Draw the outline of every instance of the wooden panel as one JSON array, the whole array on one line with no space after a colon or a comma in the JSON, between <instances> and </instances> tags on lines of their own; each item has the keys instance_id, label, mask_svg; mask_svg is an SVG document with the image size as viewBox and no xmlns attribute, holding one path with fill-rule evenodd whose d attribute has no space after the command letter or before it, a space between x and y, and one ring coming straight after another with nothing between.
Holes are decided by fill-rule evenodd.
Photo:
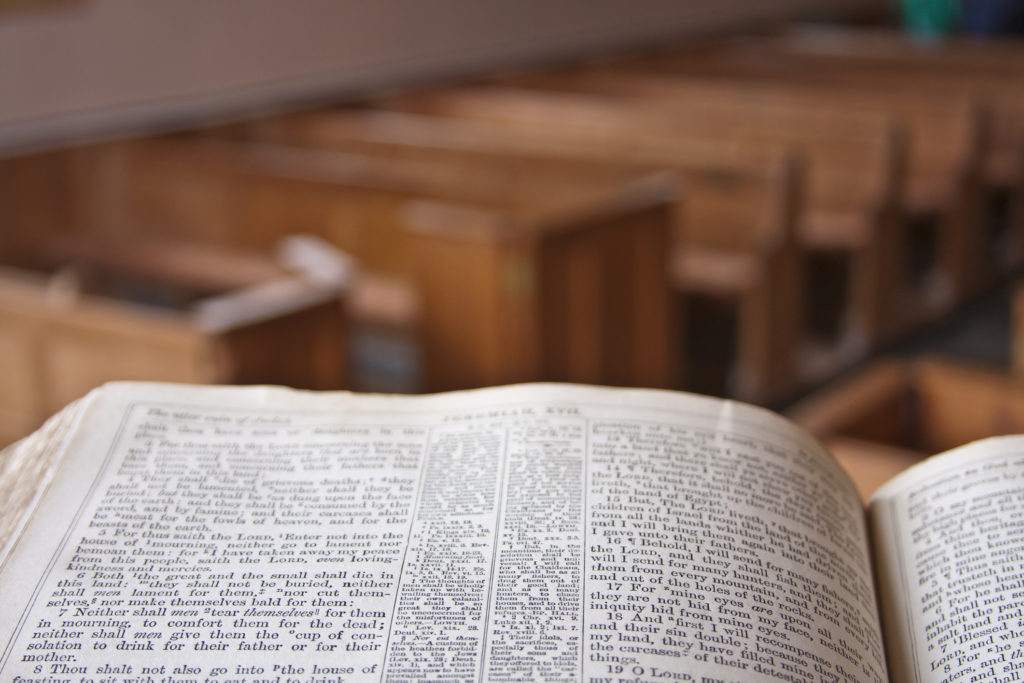
<instances>
[{"instance_id":1,"label":"wooden panel","mask_svg":"<svg viewBox=\"0 0 1024 683\"><path fill-rule=\"evenodd\" d=\"M832 437L824 439L824 445L836 458L852 479L865 504L869 501L872 494L884 483L906 469L923 460L928 454L913 450L897 448L880 443L844 437Z\"/></svg>"},{"instance_id":2,"label":"wooden panel","mask_svg":"<svg viewBox=\"0 0 1024 683\"><path fill-rule=\"evenodd\" d=\"M0 233L0 259L7 263L14 263L29 256L39 249L38 239L42 236L66 229L73 217L69 200L70 180L67 153L59 151L0 161L0 210L2 214L2 229Z\"/></svg>"},{"instance_id":3,"label":"wooden panel","mask_svg":"<svg viewBox=\"0 0 1024 683\"><path fill-rule=\"evenodd\" d=\"M5 269L0 272L0 322L0 377L4 378L0 392L0 443L7 444L29 433L38 426L45 417L45 385L40 382L42 341L44 328L37 316L31 314L42 304L36 294L41 284L38 278L27 277L22 273Z\"/></svg>"},{"instance_id":4,"label":"wooden panel","mask_svg":"<svg viewBox=\"0 0 1024 683\"><path fill-rule=\"evenodd\" d=\"M421 334L426 360L424 384L432 390L447 390L524 381L542 376L536 360L539 350L533 328L519 333L532 343L515 344L509 352L503 334L506 328L505 309L531 305L535 294L532 275L528 270L531 264L515 254L503 254L499 233L503 228L501 216L486 212L427 204L410 206L408 216L412 252L415 256L415 285L420 293L423 308Z\"/></svg>"},{"instance_id":5,"label":"wooden panel","mask_svg":"<svg viewBox=\"0 0 1024 683\"><path fill-rule=\"evenodd\" d=\"M125 380L222 383L273 382L316 388L342 388L346 378L343 316L339 299L342 283L290 274L254 258L177 243L160 250L135 249L122 240L112 243L64 244L65 250L52 256L59 261L73 256L85 266L52 276L16 270L0 271L0 372L6 378L0 396L0 437L9 440L21 435L70 402L106 381ZM143 292L148 303L142 305L114 295L123 292ZM115 290L90 292L90 284L117 284ZM158 308L156 300L172 302L179 307ZM138 254L136 261L125 263L124 255ZM187 254L187 262L166 259ZM130 276L123 280L104 271ZM104 277L86 278L93 270Z\"/></svg>"},{"instance_id":6,"label":"wooden panel","mask_svg":"<svg viewBox=\"0 0 1024 683\"><path fill-rule=\"evenodd\" d=\"M918 439L922 449L931 452L943 451L985 437L1024 432L1024 384L1020 379L984 369L940 363L922 363L915 367L914 383L919 415L919 432Z\"/></svg>"},{"instance_id":7,"label":"wooden panel","mask_svg":"<svg viewBox=\"0 0 1024 683\"><path fill-rule=\"evenodd\" d=\"M836 437L858 440L864 450L873 444L931 455L983 438L1020 432L1024 427L1024 384L1020 379L991 370L948 361L924 360L911 363L879 362L837 386L809 398L789 412L790 417L826 441Z\"/></svg>"},{"instance_id":8,"label":"wooden panel","mask_svg":"<svg viewBox=\"0 0 1024 683\"><path fill-rule=\"evenodd\" d=\"M679 351L668 271L669 238L665 208L654 208L646 215L640 214L627 221L617 221L612 217L595 217L596 229L588 224L565 226L541 238L538 298L542 309L545 375L553 380L614 385L668 387L677 386L675 367Z\"/></svg>"},{"instance_id":9,"label":"wooden panel","mask_svg":"<svg viewBox=\"0 0 1024 683\"><path fill-rule=\"evenodd\" d=\"M131 146L115 143L107 143L77 147L67 150L70 180L68 197L66 201L73 219L62 231L50 234L54 236L72 232L94 235L102 235L107 240L130 234L136 238L153 233L156 227L144 222L135 222L132 213L136 202L127 194L135 189L132 183L134 171L131 162Z\"/></svg>"},{"instance_id":10,"label":"wooden panel","mask_svg":"<svg viewBox=\"0 0 1024 683\"><path fill-rule=\"evenodd\" d=\"M88 297L63 301L47 295L44 283L10 275L3 279L0 292L5 334L16 353L2 357L12 381L4 387L4 405L11 410L31 412L37 424L51 414L103 382L118 379L136 379L196 381L208 376L195 356L202 343L196 333L172 315L157 314L142 308L115 304ZM32 386L29 392L18 384Z\"/></svg>"},{"instance_id":11,"label":"wooden panel","mask_svg":"<svg viewBox=\"0 0 1024 683\"><path fill-rule=\"evenodd\" d=\"M528 224L511 225L494 214L418 204L410 215L424 303L423 334L428 358L438 359L428 367L428 385L444 389L476 386L478 382L504 383L539 379L620 385L669 387L675 384L676 343L667 263L670 207L658 202L629 209L609 207L610 213L587 211L560 214Z\"/></svg>"},{"instance_id":12,"label":"wooden panel","mask_svg":"<svg viewBox=\"0 0 1024 683\"><path fill-rule=\"evenodd\" d=\"M899 362L890 361L875 363L836 384L809 397L787 412L788 416L813 434L823 438L842 436L867 441L909 447L912 433L911 376L909 369Z\"/></svg>"},{"instance_id":13,"label":"wooden panel","mask_svg":"<svg viewBox=\"0 0 1024 683\"><path fill-rule=\"evenodd\" d=\"M329 300L324 303L307 307L285 316L277 316L228 330L211 340L218 362L217 374L220 381L241 384L276 384L318 390L336 390L346 388L349 373L347 364L349 336L340 302L336 300Z\"/></svg>"},{"instance_id":14,"label":"wooden panel","mask_svg":"<svg viewBox=\"0 0 1024 683\"><path fill-rule=\"evenodd\" d=\"M47 323L42 341L44 362L43 373L47 388L46 414L50 414L104 382L118 380L201 382L209 381L214 375L210 368L211 361L202 336L183 321L156 322L151 316L134 314L119 307L101 311L93 302L80 302L75 309L61 312Z\"/></svg>"}]
</instances>

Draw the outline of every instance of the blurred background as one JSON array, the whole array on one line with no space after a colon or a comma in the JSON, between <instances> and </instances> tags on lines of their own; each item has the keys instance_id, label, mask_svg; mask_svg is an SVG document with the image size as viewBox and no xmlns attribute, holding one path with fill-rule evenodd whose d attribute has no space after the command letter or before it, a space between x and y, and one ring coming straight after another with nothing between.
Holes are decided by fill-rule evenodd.
<instances>
[{"instance_id":1,"label":"blurred background","mask_svg":"<svg viewBox=\"0 0 1024 683\"><path fill-rule=\"evenodd\" d=\"M1024 3L1002 0L690 0L524 2L259 0L0 0L0 446L24 436L67 403L105 381L127 379L217 383L278 383L302 388L428 393L524 381L559 381L680 389L750 401L787 413L827 442L867 494L882 479L930 453L1024 427L1015 286L1024 250Z\"/></svg>"}]
</instances>

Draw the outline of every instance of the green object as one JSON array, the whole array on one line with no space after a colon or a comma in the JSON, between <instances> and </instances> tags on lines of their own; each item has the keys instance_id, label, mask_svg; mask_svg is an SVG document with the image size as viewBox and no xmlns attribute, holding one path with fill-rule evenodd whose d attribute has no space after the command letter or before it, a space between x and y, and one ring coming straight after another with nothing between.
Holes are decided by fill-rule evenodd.
<instances>
[{"instance_id":1,"label":"green object","mask_svg":"<svg viewBox=\"0 0 1024 683\"><path fill-rule=\"evenodd\" d=\"M924 38L938 38L949 34L958 25L961 13L959 0L902 0L904 23L907 29L916 36Z\"/></svg>"}]
</instances>

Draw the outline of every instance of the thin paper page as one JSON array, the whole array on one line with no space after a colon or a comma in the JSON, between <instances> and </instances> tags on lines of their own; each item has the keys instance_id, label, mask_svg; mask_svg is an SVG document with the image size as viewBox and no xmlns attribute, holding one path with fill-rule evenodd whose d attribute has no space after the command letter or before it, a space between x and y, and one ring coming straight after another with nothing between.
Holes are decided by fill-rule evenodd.
<instances>
[{"instance_id":1,"label":"thin paper page","mask_svg":"<svg viewBox=\"0 0 1024 683\"><path fill-rule=\"evenodd\" d=\"M66 461L0 578L1 673L134 677L330 680L647 680L776 680L781 676L850 681L884 680L884 667L860 500L841 468L796 427L760 409L676 393L539 385L407 398L302 393L268 388L238 389L116 384L91 405Z\"/></svg>"},{"instance_id":2,"label":"thin paper page","mask_svg":"<svg viewBox=\"0 0 1024 683\"><path fill-rule=\"evenodd\" d=\"M875 533L885 629L892 679L901 683L922 681L1017 680L1024 667L1024 612L1021 607L1024 596L1024 437L1005 437L981 441L935 457L895 478L876 493L871 502L871 518Z\"/></svg>"}]
</instances>

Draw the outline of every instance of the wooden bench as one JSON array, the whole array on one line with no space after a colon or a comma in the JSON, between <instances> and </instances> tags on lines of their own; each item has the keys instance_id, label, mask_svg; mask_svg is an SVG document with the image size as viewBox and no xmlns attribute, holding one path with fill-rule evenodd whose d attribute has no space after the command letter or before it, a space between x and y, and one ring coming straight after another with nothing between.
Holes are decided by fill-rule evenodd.
<instances>
[{"instance_id":1,"label":"wooden bench","mask_svg":"<svg viewBox=\"0 0 1024 683\"><path fill-rule=\"evenodd\" d=\"M276 383L315 389L336 389L346 386L345 329L341 305L346 283L341 271L331 278L286 268L261 256L214 249L185 242L137 243L122 239L109 243L95 237L75 241L66 237L36 249L30 263L5 263L0 270L0 370L4 380L0 398L0 442L6 443L30 432L50 415L98 385L111 380L138 380L218 383Z\"/></svg>"},{"instance_id":2,"label":"wooden bench","mask_svg":"<svg viewBox=\"0 0 1024 683\"><path fill-rule=\"evenodd\" d=\"M818 437L852 475L865 500L875 488L902 470L928 456L986 437L1017 433L1024 429L1024 386L1019 379L995 371L947 361L930 359L913 362L891 361L877 362L841 383L810 396L788 412L789 416Z\"/></svg>"},{"instance_id":3,"label":"wooden bench","mask_svg":"<svg viewBox=\"0 0 1024 683\"><path fill-rule=\"evenodd\" d=\"M598 138L559 126L511 129L503 125L374 111L346 111L302 115L253 125L247 135L315 147L365 152L405 160L443 159L455 163L488 163L533 175L554 167L570 174L593 173L595 169L629 169L634 172L668 169L678 177L683 198L675 224L676 254L672 273L677 290L686 294L686 328L701 331L687 336L684 386L711 393L729 393L753 400L767 400L793 390L799 379L790 362L796 344L799 313L792 304L799 291L792 234L795 214L795 169L783 146L762 144L728 151L636 131L630 135ZM709 339L705 314L724 318L724 339L713 337L711 358L696 348ZM731 390L726 387L726 371L731 373Z\"/></svg>"},{"instance_id":4,"label":"wooden bench","mask_svg":"<svg viewBox=\"0 0 1024 683\"><path fill-rule=\"evenodd\" d=\"M623 101L602 96L541 92L516 88L452 88L391 98L380 103L387 108L498 123L533 130L554 127L562 135L576 130L602 140L621 137L625 148L640 130L648 137L656 134L674 142L692 141L726 150L776 144L801 150L809 165L805 210L801 216L801 245L807 251L804 274L816 275L830 268L811 268L823 259L832 265L836 252L851 260L852 286L836 283L837 294L805 302L800 314L805 324L801 357L808 359L801 371L807 381L826 375L863 354L874 343L884 336L886 322L895 320L889 310L897 265L898 219L895 203L899 190L900 146L897 133L884 116L849 117L849 140L836 141L830 121L790 110L789 117L756 117L746 108L679 106L664 102ZM808 278L802 292L824 293L829 288ZM800 301L800 292L791 301Z\"/></svg>"},{"instance_id":5,"label":"wooden bench","mask_svg":"<svg viewBox=\"0 0 1024 683\"><path fill-rule=\"evenodd\" d=\"M670 103L676 108L734 111L733 115L761 121L782 131L788 126L798 130L825 129L833 136L848 139L855 128L850 116L883 116L898 123L905 134L907 153L903 200L906 231L900 245L905 253L901 260L908 303L901 306L940 312L958 298L971 293L987 282L983 275L992 271L991 258L975 227L982 215L981 166L987 118L975 101L895 94L882 101L847 92L803 87L789 83L701 77L676 66L682 57L668 63L657 58L632 62L508 77L509 82L541 88L597 93L630 101ZM911 258L922 253L930 256L924 259Z\"/></svg>"},{"instance_id":6,"label":"wooden bench","mask_svg":"<svg viewBox=\"0 0 1024 683\"><path fill-rule=\"evenodd\" d=\"M951 216L966 215L960 222L973 226L962 249L949 248L970 255L963 262L976 287L987 282L976 274L1016 268L1024 257L1024 196L1021 192L1022 152L1024 141L1024 95L1020 91L1018 78L1002 73L969 72L894 61L854 59L849 57L824 54L813 56L791 52L777 42L753 40L716 49L709 47L640 61L644 68L677 74L725 79L748 85L765 84L799 87L846 102L851 98L895 108L908 123L913 137L927 142L923 149L942 155L948 136L937 132L933 125L941 119L941 110L974 109L982 123L976 136L984 142L976 166L985 191L976 198L955 192L948 183L933 182L908 196L916 205L945 196L960 199L952 204ZM930 119L934 123L930 130L926 125Z\"/></svg>"},{"instance_id":7,"label":"wooden bench","mask_svg":"<svg viewBox=\"0 0 1024 683\"><path fill-rule=\"evenodd\" d=\"M895 71L916 85L938 93L947 79L950 85L938 96L949 102L950 92L980 99L991 111L992 123L985 170L988 187L987 205L990 237L994 237L995 250L1001 258L997 262L1013 268L1024 260L1024 245L1020 244L1024 213L1024 186L1020 179L1024 169L1024 124L1021 120L1024 104L1019 84L1024 76L1024 49L1019 41L1009 40L949 37L938 43L924 43L894 30L860 28L848 29L802 26L764 40L773 48L811 59L825 58L863 65L886 72Z\"/></svg>"},{"instance_id":8,"label":"wooden bench","mask_svg":"<svg viewBox=\"0 0 1024 683\"><path fill-rule=\"evenodd\" d=\"M118 191L101 190L130 206L125 226L150 225L172 234L179 225L204 227L212 241L261 248L294 231L316 234L355 258L364 272L392 279L398 299L415 299L419 317L418 337L423 349L423 390L442 390L541 379L664 387L675 385L674 320L668 283L667 242L674 198L670 181L655 174L605 170L569 176L439 162L415 162L275 145L229 142L181 136L120 146L126 171L112 175L124 184ZM548 314L569 291L575 302L567 318ZM363 307L376 305L370 296Z\"/></svg>"}]
</instances>

